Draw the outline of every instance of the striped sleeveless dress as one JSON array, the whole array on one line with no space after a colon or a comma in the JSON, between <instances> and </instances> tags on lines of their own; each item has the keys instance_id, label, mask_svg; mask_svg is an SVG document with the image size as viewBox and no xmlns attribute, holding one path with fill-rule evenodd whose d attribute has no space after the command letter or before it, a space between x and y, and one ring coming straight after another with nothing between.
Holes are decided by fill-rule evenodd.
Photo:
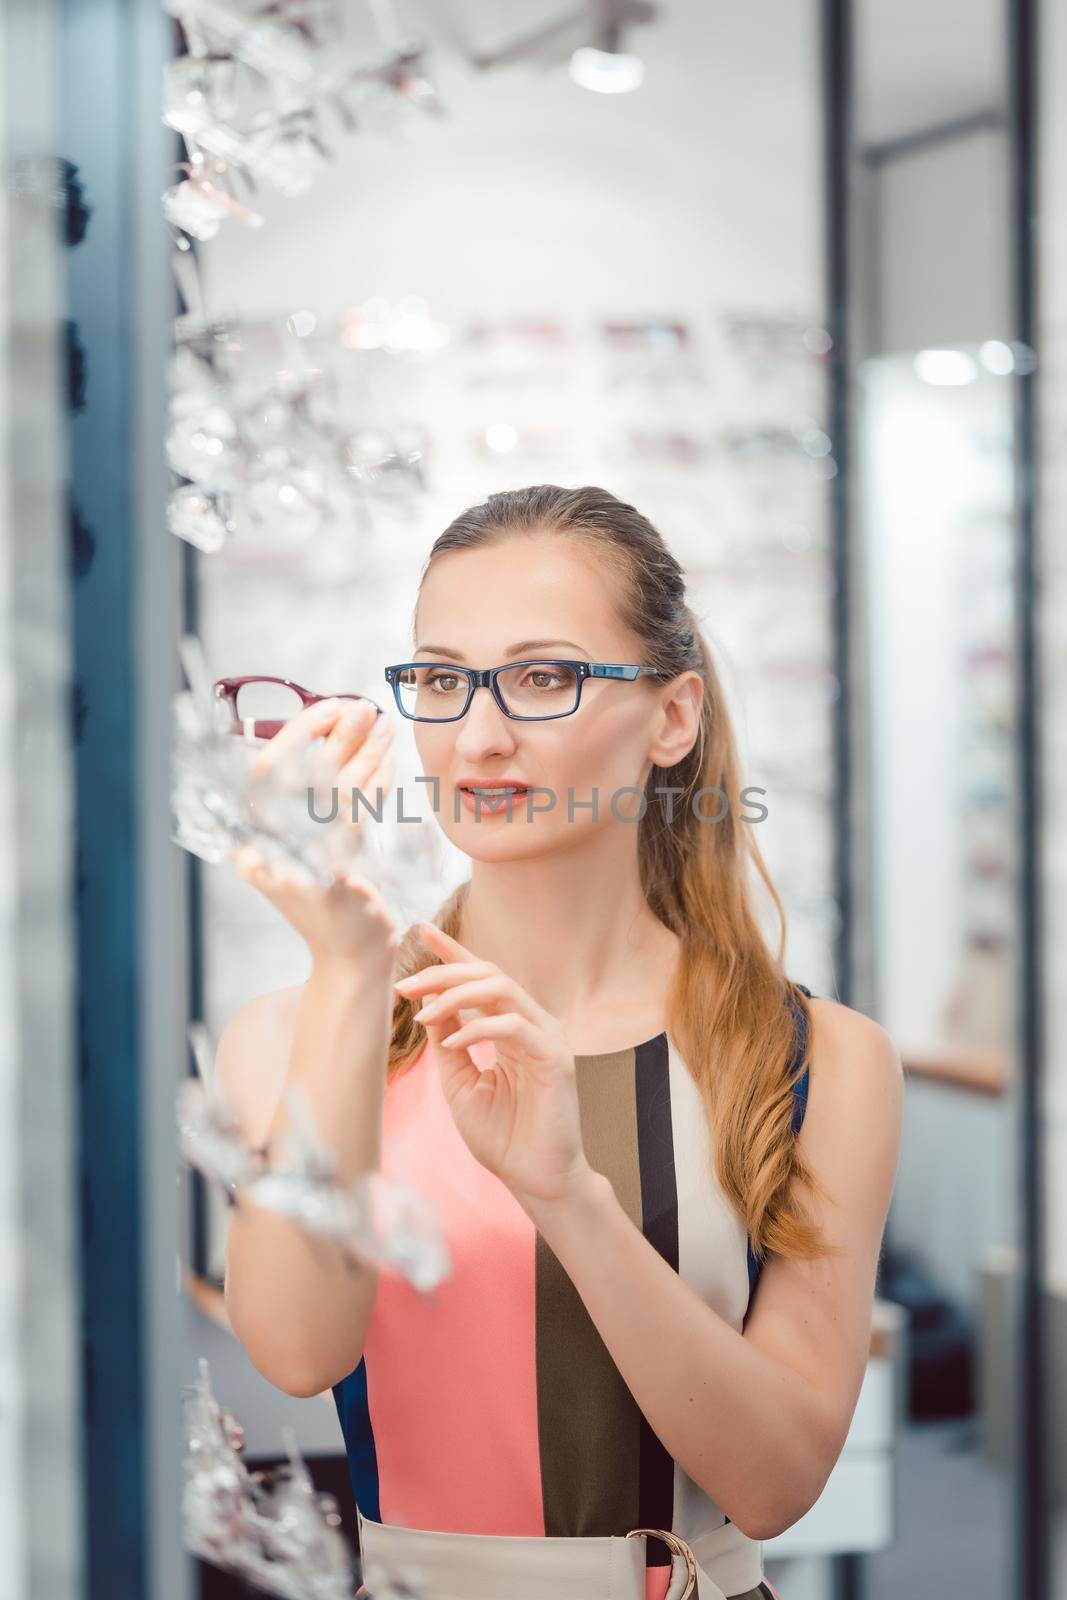
<instances>
[{"instance_id":1,"label":"striped sleeveless dress","mask_svg":"<svg viewBox=\"0 0 1067 1600\"><path fill-rule=\"evenodd\" d=\"M685 1539L727 1596L755 1600L775 1594L765 1579L755 1588L750 1573L762 1571L761 1553L669 1455L639 1410L569 1277L509 1190L473 1158L454 1126L427 1041L413 1063L386 1086L383 1109L382 1172L424 1193L437 1206L452 1257L452 1274L426 1297L398 1276L382 1274L361 1360L333 1389L357 1507L375 1521L457 1533L553 1536L622 1535L635 1526L670 1529ZM760 1270L742 1219L707 1166L707 1121L703 1099L669 1035L663 1033L626 1050L575 1058L583 1142L591 1166L608 1176L625 1211L664 1258L719 1315L740 1332ZM669 1554L660 1540L647 1541L646 1600L662 1600L670 1577ZM804 1119L809 1069L794 1085L794 1132ZM796 1008L796 1066L806 1046L804 1013ZM487 1040L471 1048L478 1065L491 1064L496 1050ZM731 1588L731 1568L750 1577Z\"/></svg>"}]
</instances>

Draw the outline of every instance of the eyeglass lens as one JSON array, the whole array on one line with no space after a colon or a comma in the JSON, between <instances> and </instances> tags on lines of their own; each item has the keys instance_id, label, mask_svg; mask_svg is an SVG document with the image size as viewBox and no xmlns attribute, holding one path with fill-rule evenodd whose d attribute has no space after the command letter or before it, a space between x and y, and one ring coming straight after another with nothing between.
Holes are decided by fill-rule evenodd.
<instances>
[{"instance_id":1,"label":"eyeglass lens","mask_svg":"<svg viewBox=\"0 0 1067 1600\"><path fill-rule=\"evenodd\" d=\"M235 700L236 717L239 724L259 738L272 738L288 720L297 715L302 708L301 697L285 684L274 682L251 682L242 684L237 689Z\"/></svg>"},{"instance_id":2,"label":"eyeglass lens","mask_svg":"<svg viewBox=\"0 0 1067 1600\"><path fill-rule=\"evenodd\" d=\"M519 664L501 669L497 679L499 691L510 713L518 717L540 718L570 714L578 704L580 681L576 670L552 662ZM469 680L463 671L440 664L404 668L398 676L398 692L405 714L425 720L442 720L457 717L462 713L468 695Z\"/></svg>"},{"instance_id":3,"label":"eyeglass lens","mask_svg":"<svg viewBox=\"0 0 1067 1600\"><path fill-rule=\"evenodd\" d=\"M300 695L288 685L274 681L253 681L239 685L236 694L236 719L242 727L250 727L256 738L273 738L285 723L297 715L303 709L304 703ZM357 700L362 697L353 693L334 697Z\"/></svg>"}]
</instances>

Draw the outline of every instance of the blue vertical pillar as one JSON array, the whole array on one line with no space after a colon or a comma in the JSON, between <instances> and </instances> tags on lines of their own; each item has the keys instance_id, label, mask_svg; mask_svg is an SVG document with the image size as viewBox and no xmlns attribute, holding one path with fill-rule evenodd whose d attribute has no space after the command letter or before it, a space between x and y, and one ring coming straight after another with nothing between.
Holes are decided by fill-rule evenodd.
<instances>
[{"instance_id":1,"label":"blue vertical pillar","mask_svg":"<svg viewBox=\"0 0 1067 1600\"><path fill-rule=\"evenodd\" d=\"M144 884L167 836L165 688L145 657L144 598L165 610L167 584L153 582L153 562L164 568L172 557L164 510L166 480L162 444L163 384L169 290L160 196L168 174L147 152L165 152L169 136L160 127L161 74L170 25L156 0L63 0L59 8L58 90L62 157L74 165L88 215L83 235L67 253L70 568L73 593L72 727L77 805L76 904L78 1007L77 1093L79 1133L84 1401L83 1443L86 1600L181 1595L181 1559L163 1576L153 1542L162 1539L156 1481L160 1384L168 1379L154 1359L154 1328L161 1322L151 1234L160 1220L151 1200L153 1185L174 1186L174 1169L155 1169L168 1143L157 1136L152 1164L152 1075L146 1068L146 997L159 992L158 947L172 948L171 906L157 906L163 929L153 928ZM176 1247L163 1238L160 1271L177 1296ZM177 1423L170 1438L174 1459L172 1540L178 1519ZM154 814L143 803L148 772L154 772ZM144 716L146 684L164 718ZM167 654L165 630L156 647Z\"/></svg>"}]
</instances>

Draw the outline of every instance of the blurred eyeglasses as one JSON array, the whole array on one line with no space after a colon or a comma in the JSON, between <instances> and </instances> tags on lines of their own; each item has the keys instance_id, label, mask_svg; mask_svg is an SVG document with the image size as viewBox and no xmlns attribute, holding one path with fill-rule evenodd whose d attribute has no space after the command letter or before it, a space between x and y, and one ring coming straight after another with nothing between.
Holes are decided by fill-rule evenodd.
<instances>
[{"instance_id":1,"label":"blurred eyeglasses","mask_svg":"<svg viewBox=\"0 0 1067 1600\"><path fill-rule=\"evenodd\" d=\"M641 676L663 678L659 670L633 664L594 663L576 660L540 660L518 662L482 670L441 662L408 662L385 667L385 676L392 687L399 711L411 720L438 722L459 720L466 714L477 687L487 686L504 715L517 720L549 720L574 714L580 705L583 685L590 678L631 681Z\"/></svg>"},{"instance_id":2,"label":"blurred eyeglasses","mask_svg":"<svg viewBox=\"0 0 1067 1600\"><path fill-rule=\"evenodd\" d=\"M306 707L326 699L345 699L369 703L375 706L376 714L382 715L382 708L368 696L350 692L332 695L315 693L288 679L259 675L218 679L213 686L215 695L229 706L232 717L231 731L245 736L269 740L275 736L285 724Z\"/></svg>"}]
</instances>

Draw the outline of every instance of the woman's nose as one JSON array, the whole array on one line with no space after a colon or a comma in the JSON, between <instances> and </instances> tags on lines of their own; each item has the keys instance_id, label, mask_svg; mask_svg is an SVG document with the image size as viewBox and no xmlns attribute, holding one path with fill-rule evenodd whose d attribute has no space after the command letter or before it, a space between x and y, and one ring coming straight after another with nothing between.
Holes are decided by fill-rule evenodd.
<instances>
[{"instance_id":1,"label":"woman's nose","mask_svg":"<svg viewBox=\"0 0 1067 1600\"><path fill-rule=\"evenodd\" d=\"M511 722L496 702L491 690L486 686L479 686L474 692L466 714L460 724L456 744L482 747L487 743L496 744L502 742L510 745L514 739Z\"/></svg>"}]
</instances>

